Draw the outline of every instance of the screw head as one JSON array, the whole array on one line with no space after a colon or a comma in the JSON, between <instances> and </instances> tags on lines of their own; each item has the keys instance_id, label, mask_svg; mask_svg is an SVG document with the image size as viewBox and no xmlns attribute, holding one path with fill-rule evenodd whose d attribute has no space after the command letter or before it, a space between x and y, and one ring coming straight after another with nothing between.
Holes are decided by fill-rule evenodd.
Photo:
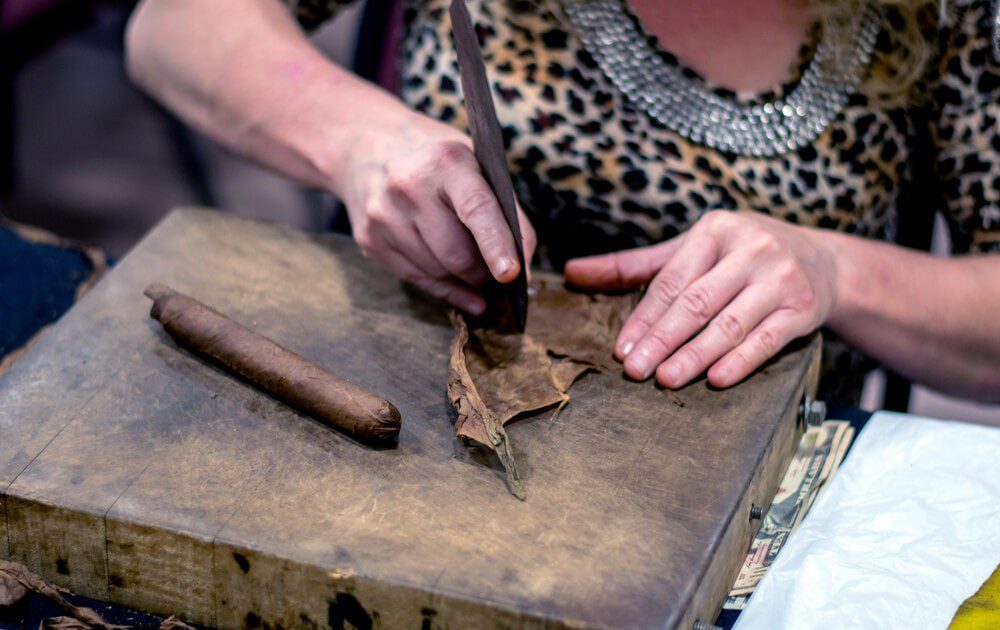
<instances>
[{"instance_id":1,"label":"screw head","mask_svg":"<svg viewBox=\"0 0 1000 630\"><path fill-rule=\"evenodd\" d=\"M805 413L806 419L806 424L809 426L820 426L826 418L827 412L826 402L819 400L814 400L809 402Z\"/></svg>"}]
</instances>

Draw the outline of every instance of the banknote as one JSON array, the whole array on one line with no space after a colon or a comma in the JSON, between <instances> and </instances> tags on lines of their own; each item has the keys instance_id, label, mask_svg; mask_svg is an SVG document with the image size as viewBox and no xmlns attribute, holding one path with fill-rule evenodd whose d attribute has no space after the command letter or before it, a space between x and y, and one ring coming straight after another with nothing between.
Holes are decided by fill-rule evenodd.
<instances>
[{"instance_id":1,"label":"banknote","mask_svg":"<svg viewBox=\"0 0 1000 630\"><path fill-rule=\"evenodd\" d=\"M741 610L789 536L802 520L833 474L840 465L854 436L855 431L848 421L829 420L817 427L811 427L804 434L769 509L765 515L734 585L724 605L724 609Z\"/></svg>"}]
</instances>

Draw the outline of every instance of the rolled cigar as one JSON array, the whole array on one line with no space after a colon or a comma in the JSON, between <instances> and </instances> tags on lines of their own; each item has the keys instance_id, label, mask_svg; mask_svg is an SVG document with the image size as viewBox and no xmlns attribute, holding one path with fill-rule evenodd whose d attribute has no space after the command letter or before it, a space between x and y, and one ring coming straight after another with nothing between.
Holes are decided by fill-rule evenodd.
<instances>
[{"instance_id":1,"label":"rolled cigar","mask_svg":"<svg viewBox=\"0 0 1000 630\"><path fill-rule=\"evenodd\" d=\"M384 443L394 440L400 431L401 418L398 410L389 401L356 386L339 376L235 322L197 300L157 283L147 287L144 294L154 300L150 315L161 323L168 334L181 346L219 365L251 383L279 400L329 426L343 431L362 442Z\"/></svg>"}]
</instances>

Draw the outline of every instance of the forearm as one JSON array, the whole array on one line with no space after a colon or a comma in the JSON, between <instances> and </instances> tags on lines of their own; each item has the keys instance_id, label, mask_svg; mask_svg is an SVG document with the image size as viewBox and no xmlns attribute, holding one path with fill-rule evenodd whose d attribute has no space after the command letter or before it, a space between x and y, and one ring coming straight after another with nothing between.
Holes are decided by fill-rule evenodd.
<instances>
[{"instance_id":1,"label":"forearm","mask_svg":"<svg viewBox=\"0 0 1000 630\"><path fill-rule=\"evenodd\" d=\"M827 231L816 231L818 235L836 255L837 298L826 325L851 343L900 374L946 392L986 400L1000 400L1000 256L973 256L945 259L870 240Z\"/></svg>"},{"instance_id":2,"label":"forearm","mask_svg":"<svg viewBox=\"0 0 1000 630\"><path fill-rule=\"evenodd\" d=\"M409 113L393 96L359 79L327 60L307 39L281 4L274 0L145 0L132 17L126 39L128 71L133 80L193 126L230 149L310 186L325 188L338 192L344 183L336 181L359 134L359 117L404 118Z\"/></svg>"}]
</instances>

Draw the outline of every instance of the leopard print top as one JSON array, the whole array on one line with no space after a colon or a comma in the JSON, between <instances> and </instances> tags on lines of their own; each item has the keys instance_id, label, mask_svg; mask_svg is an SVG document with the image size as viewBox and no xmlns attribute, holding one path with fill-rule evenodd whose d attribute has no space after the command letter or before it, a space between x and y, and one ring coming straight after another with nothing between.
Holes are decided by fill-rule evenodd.
<instances>
[{"instance_id":1,"label":"leopard print top","mask_svg":"<svg viewBox=\"0 0 1000 630\"><path fill-rule=\"evenodd\" d=\"M804 225L835 229L881 240L894 240L899 219L906 210L904 194L921 159L936 176L955 253L1000 252L1000 67L994 52L995 8L989 0L967 0L947 26L930 19L922 25L936 53L925 76L904 95L883 94L876 88L905 61L894 34L903 26L901 14L886 8L874 58L860 90L811 145L771 158L726 154L691 142L658 123L629 100L604 76L555 2L518 0L468 0L491 78L509 160L520 203L531 218L539 237L538 260L558 269L570 258L650 244L676 236L710 209L753 210ZM448 0L407 0L402 64L402 99L417 110L464 129L466 125L447 10ZM856 400L867 361L832 338L825 351L824 391ZM776 100L792 89L814 46L808 43L788 81L763 94L733 93L708 83L660 47L663 58L720 95L746 103ZM292 5L303 27L312 28L335 13L344 0L284 0Z\"/></svg>"}]
</instances>

